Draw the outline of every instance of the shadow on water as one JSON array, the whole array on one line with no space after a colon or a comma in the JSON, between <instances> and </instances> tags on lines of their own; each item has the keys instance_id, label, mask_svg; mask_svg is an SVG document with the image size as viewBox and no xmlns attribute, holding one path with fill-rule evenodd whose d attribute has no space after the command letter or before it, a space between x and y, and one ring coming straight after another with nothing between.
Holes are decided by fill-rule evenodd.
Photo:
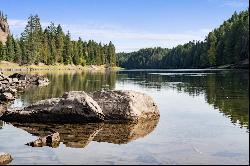
<instances>
[{"instance_id":1,"label":"shadow on water","mask_svg":"<svg viewBox=\"0 0 250 166\"><path fill-rule=\"evenodd\" d=\"M26 123L22 124L18 123L10 123L15 127L22 129L33 135L37 136L42 137L46 136L52 133L58 132L60 135L60 140L66 147L77 148L83 148L87 146L91 141L102 142L117 144L126 144L131 141L144 137L152 132L156 127L158 123L159 119L147 121L140 121L137 123L112 124L97 123L93 124L92 123L86 124L52 124L48 125L42 124L32 124Z\"/></svg>"}]
</instances>

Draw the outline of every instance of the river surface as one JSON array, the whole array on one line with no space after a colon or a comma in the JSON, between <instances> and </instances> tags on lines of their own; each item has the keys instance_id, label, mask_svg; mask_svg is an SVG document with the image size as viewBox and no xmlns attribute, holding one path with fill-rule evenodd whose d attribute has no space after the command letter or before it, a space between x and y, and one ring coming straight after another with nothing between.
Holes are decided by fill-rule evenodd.
<instances>
[{"instance_id":1,"label":"river surface","mask_svg":"<svg viewBox=\"0 0 250 166\"><path fill-rule=\"evenodd\" d=\"M160 118L157 120L136 124L78 124L73 125L69 124L60 125L54 124L49 125L39 124L27 124L7 123L0 121L0 151L10 153L14 159L10 164L249 164L249 70L126 70L117 72L97 73L53 72L45 73L52 83L45 87L31 87L19 96L10 107L22 107L40 100L48 98L61 96L65 91L78 90L83 90L87 92L92 92L98 90L118 89L119 90L133 90L146 93L154 99L160 110ZM37 148L26 146L25 144L38 138L38 136L44 136L53 132L59 132L61 137L61 143L54 147L43 147Z\"/></svg>"}]
</instances>

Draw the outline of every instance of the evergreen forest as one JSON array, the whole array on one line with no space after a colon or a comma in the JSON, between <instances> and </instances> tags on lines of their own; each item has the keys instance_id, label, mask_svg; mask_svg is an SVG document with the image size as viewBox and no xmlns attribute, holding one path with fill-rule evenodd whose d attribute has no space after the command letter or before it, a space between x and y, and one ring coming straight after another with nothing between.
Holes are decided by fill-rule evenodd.
<instances>
[{"instance_id":1,"label":"evergreen forest","mask_svg":"<svg viewBox=\"0 0 250 166\"><path fill-rule=\"evenodd\" d=\"M71 64L84 66L87 65L99 65L116 66L116 62L115 47L113 43L106 44L98 43L92 40L84 41L80 38L77 40L72 40L70 32L65 33L62 28L60 24L56 25L51 22L50 25L43 29L38 15L31 15L28 19L28 21L24 31L19 38L14 38L11 33L8 35L6 43L0 42L0 61L2 60L17 63L21 65L26 65L43 63L47 65L63 64L67 65ZM3 19L7 21L7 16Z\"/></svg>"},{"instance_id":2,"label":"evergreen forest","mask_svg":"<svg viewBox=\"0 0 250 166\"><path fill-rule=\"evenodd\" d=\"M138 51L130 53L117 53L118 64L122 67L130 69L132 68L136 69L137 68L173 69L190 68L205 68L230 64L236 64L241 62L245 60L249 60L249 10L238 13L234 13L231 18L224 22L220 27L215 29L207 35L204 41L191 41L183 45L179 45L171 49L165 48L148 48L142 49Z\"/></svg>"}]
</instances>

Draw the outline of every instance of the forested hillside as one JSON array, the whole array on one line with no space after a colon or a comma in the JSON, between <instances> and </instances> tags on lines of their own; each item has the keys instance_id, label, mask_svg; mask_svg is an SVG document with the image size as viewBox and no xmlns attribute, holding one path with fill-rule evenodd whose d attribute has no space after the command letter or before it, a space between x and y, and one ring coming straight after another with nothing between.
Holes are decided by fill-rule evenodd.
<instances>
[{"instance_id":1,"label":"forested hillside","mask_svg":"<svg viewBox=\"0 0 250 166\"><path fill-rule=\"evenodd\" d=\"M47 28L43 29L40 22L40 19L37 15L28 17L28 22L23 33L22 33L20 38L14 38L12 34L8 35L7 40L5 43L0 42L0 60L18 63L22 65L29 64L34 64L43 63L47 65L53 65L58 63L68 65L68 64L83 65L99 65L116 66L115 46L111 42L108 44L103 44L90 40L88 42L84 41L80 38L76 41L71 39L71 36L69 32L65 33L60 25L56 25L52 22ZM7 21L7 16L5 16L5 20Z\"/></svg>"},{"instance_id":2,"label":"forested hillside","mask_svg":"<svg viewBox=\"0 0 250 166\"><path fill-rule=\"evenodd\" d=\"M215 29L209 33L204 41L191 41L188 43L183 45L179 45L171 49L161 48L152 48L142 49L136 52L128 53L117 53L118 62L121 67L130 68L171 68L175 69L182 68L204 68L224 65L231 64L236 64L249 59L249 10L238 13L234 13L231 18L224 22L220 27Z\"/></svg>"}]
</instances>

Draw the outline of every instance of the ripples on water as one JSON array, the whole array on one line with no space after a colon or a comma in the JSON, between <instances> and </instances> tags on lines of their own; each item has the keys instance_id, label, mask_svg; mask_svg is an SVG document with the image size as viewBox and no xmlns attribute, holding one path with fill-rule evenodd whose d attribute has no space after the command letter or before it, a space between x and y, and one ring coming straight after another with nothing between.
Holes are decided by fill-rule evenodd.
<instances>
[{"instance_id":1,"label":"ripples on water","mask_svg":"<svg viewBox=\"0 0 250 166\"><path fill-rule=\"evenodd\" d=\"M249 164L249 88L249 71L213 70L125 70L120 72L96 73L77 73L71 72L61 73L46 73L52 83L46 87L32 87L20 95L13 103L11 107L22 107L40 100L48 98L61 96L65 91L78 90L83 90L87 92L92 92L97 90L120 89L129 89L143 92L153 97L160 109L161 115L159 120L143 122L136 124L91 124L79 125L66 124L62 125L52 124L48 125L40 124L20 124L16 123L8 124L0 121L0 151L10 152L14 158L12 164ZM54 132L59 132L61 137L61 144L53 148L49 147L35 148L25 146L25 143L36 140L38 136L44 136Z\"/></svg>"}]
</instances>

